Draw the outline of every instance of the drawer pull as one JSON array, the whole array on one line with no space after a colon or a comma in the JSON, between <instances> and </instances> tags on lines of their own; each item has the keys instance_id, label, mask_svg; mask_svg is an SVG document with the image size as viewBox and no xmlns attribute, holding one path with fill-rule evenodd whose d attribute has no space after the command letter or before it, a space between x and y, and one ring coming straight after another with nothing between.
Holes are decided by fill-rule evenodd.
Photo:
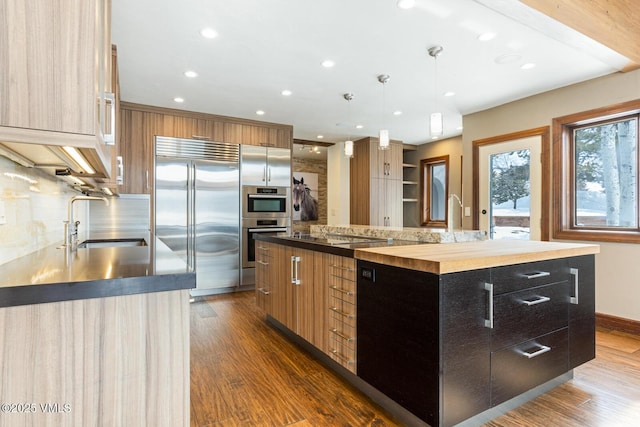
<instances>
[{"instance_id":1,"label":"drawer pull","mask_svg":"<svg viewBox=\"0 0 640 427\"><path fill-rule=\"evenodd\" d=\"M538 271L539 272L522 273L522 277L524 277L528 279L532 279L539 278L543 277L550 276L551 273L550 272Z\"/></svg>"},{"instance_id":2,"label":"drawer pull","mask_svg":"<svg viewBox=\"0 0 640 427\"><path fill-rule=\"evenodd\" d=\"M344 294L348 296L352 296L355 294L351 291L349 291L338 287L334 285L330 285L329 288L333 290L335 290Z\"/></svg>"},{"instance_id":3,"label":"drawer pull","mask_svg":"<svg viewBox=\"0 0 640 427\"><path fill-rule=\"evenodd\" d=\"M344 317L351 319L354 317L353 314L346 313L341 311L336 307L330 307L330 310Z\"/></svg>"},{"instance_id":4,"label":"drawer pull","mask_svg":"<svg viewBox=\"0 0 640 427\"><path fill-rule=\"evenodd\" d=\"M539 345L539 350L536 351L532 353L526 352L528 351L520 351L521 354L529 359L531 359L543 354L551 350L551 347L546 346L542 345Z\"/></svg>"},{"instance_id":5,"label":"drawer pull","mask_svg":"<svg viewBox=\"0 0 640 427\"><path fill-rule=\"evenodd\" d=\"M268 262L260 261L262 260L257 260L256 263L257 263L264 266L268 266L269 264Z\"/></svg>"},{"instance_id":6,"label":"drawer pull","mask_svg":"<svg viewBox=\"0 0 640 427\"><path fill-rule=\"evenodd\" d=\"M493 308L494 292L494 288L492 283L484 283L484 288L488 293L488 319L484 319L484 326L493 330L494 326L494 315Z\"/></svg>"},{"instance_id":7,"label":"drawer pull","mask_svg":"<svg viewBox=\"0 0 640 427\"><path fill-rule=\"evenodd\" d=\"M576 268L570 268L570 274L574 276L574 296L570 297L570 303L576 305L580 304L579 303L578 293L579 287L579 270Z\"/></svg>"},{"instance_id":8,"label":"drawer pull","mask_svg":"<svg viewBox=\"0 0 640 427\"><path fill-rule=\"evenodd\" d=\"M354 270L353 268L349 267L344 267L337 265L331 265L332 268L334 268L347 271L349 272L353 272Z\"/></svg>"},{"instance_id":9,"label":"drawer pull","mask_svg":"<svg viewBox=\"0 0 640 427\"><path fill-rule=\"evenodd\" d=\"M552 299L551 298L544 296L536 296L535 299L531 300L520 300L520 302L528 306L531 306L550 301Z\"/></svg>"},{"instance_id":10,"label":"drawer pull","mask_svg":"<svg viewBox=\"0 0 640 427\"><path fill-rule=\"evenodd\" d=\"M355 363L347 357L338 352L336 349L331 349L330 352L345 363L351 365Z\"/></svg>"},{"instance_id":11,"label":"drawer pull","mask_svg":"<svg viewBox=\"0 0 640 427\"><path fill-rule=\"evenodd\" d=\"M265 288L258 288L258 291L265 295L270 295L270 292L265 290L263 289Z\"/></svg>"},{"instance_id":12,"label":"drawer pull","mask_svg":"<svg viewBox=\"0 0 640 427\"><path fill-rule=\"evenodd\" d=\"M333 328L329 330L339 337L348 342L352 342L354 339L338 331L337 328Z\"/></svg>"},{"instance_id":13,"label":"drawer pull","mask_svg":"<svg viewBox=\"0 0 640 427\"><path fill-rule=\"evenodd\" d=\"M258 249L263 251L267 251L268 252L270 250L269 247L261 246L259 246Z\"/></svg>"}]
</instances>

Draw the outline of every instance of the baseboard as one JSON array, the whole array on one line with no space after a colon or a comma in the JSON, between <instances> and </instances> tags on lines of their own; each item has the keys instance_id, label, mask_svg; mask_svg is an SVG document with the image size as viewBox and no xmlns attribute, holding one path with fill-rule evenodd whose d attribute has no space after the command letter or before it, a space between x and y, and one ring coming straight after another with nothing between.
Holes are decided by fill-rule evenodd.
<instances>
[{"instance_id":1,"label":"baseboard","mask_svg":"<svg viewBox=\"0 0 640 427\"><path fill-rule=\"evenodd\" d=\"M596 326L609 329L625 332L637 335L640 335L640 321L633 320L609 315L600 313L596 313Z\"/></svg>"}]
</instances>

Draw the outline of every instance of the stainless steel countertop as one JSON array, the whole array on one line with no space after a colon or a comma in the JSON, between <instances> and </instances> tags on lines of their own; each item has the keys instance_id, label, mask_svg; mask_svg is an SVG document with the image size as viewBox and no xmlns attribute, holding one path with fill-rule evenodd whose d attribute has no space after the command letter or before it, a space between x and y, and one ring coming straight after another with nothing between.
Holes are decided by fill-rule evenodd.
<instances>
[{"instance_id":1,"label":"stainless steel countertop","mask_svg":"<svg viewBox=\"0 0 640 427\"><path fill-rule=\"evenodd\" d=\"M73 251L57 248L58 245L52 245L7 263L0 265L0 307L62 301L194 288L195 284L195 275L182 260L157 238L148 232L127 232L125 233L93 233L85 238L97 239L116 238L144 238L149 246L92 248L79 248Z\"/></svg>"}]
</instances>

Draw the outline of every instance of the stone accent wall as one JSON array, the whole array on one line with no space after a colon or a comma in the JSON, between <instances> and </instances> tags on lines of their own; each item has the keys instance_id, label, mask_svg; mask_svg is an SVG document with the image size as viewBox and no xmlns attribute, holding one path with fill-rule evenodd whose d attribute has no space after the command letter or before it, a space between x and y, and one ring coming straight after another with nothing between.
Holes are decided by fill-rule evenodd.
<instances>
[{"instance_id":1,"label":"stone accent wall","mask_svg":"<svg viewBox=\"0 0 640 427\"><path fill-rule=\"evenodd\" d=\"M292 228L293 232L310 233L310 225L327 224L327 164L326 160L305 159L293 157L292 168L293 172L305 172L318 174L318 221L293 221Z\"/></svg>"}]
</instances>

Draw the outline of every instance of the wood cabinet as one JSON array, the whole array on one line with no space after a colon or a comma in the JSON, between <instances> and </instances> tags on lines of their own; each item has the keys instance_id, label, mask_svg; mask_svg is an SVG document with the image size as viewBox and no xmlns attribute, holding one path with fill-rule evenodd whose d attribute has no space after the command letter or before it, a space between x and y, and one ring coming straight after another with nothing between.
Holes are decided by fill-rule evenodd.
<instances>
[{"instance_id":1,"label":"wood cabinet","mask_svg":"<svg viewBox=\"0 0 640 427\"><path fill-rule=\"evenodd\" d=\"M354 142L354 156L351 161L350 176L350 224L402 227L403 223L402 188L402 143L398 141L392 141L388 150L378 150L378 138L368 137Z\"/></svg>"},{"instance_id":2,"label":"wood cabinet","mask_svg":"<svg viewBox=\"0 0 640 427\"><path fill-rule=\"evenodd\" d=\"M272 315L272 284L277 280L276 271L273 261L274 249L273 244L260 241L255 243L256 258L255 262L256 276L255 290L256 296L256 303L258 307Z\"/></svg>"},{"instance_id":3,"label":"wood cabinet","mask_svg":"<svg viewBox=\"0 0 640 427\"><path fill-rule=\"evenodd\" d=\"M263 126L232 121L227 117L162 108L121 102L121 123L122 133L120 150L123 154L125 182L120 192L125 193L149 194L153 192L154 174L154 146L155 136L161 136L218 141L249 145L259 145L263 137L268 136L266 144L270 147L281 147L290 148L292 143L292 126L265 124ZM286 176L286 183L288 186L290 176Z\"/></svg>"},{"instance_id":4,"label":"wood cabinet","mask_svg":"<svg viewBox=\"0 0 640 427\"><path fill-rule=\"evenodd\" d=\"M595 357L594 270L594 256L582 256L438 275L358 260L357 295L357 374L361 378L429 424L447 426L455 425L565 374L575 367Z\"/></svg>"},{"instance_id":5,"label":"wood cabinet","mask_svg":"<svg viewBox=\"0 0 640 427\"><path fill-rule=\"evenodd\" d=\"M257 251L258 260L264 260L267 266L256 261L256 291L257 305L265 307L265 312L290 330L318 348L325 350L327 339L327 302L328 288L327 283L329 255L324 253L261 241L256 244L263 247L267 250ZM266 301L264 294L260 289L268 289L268 297L271 302Z\"/></svg>"},{"instance_id":6,"label":"wood cabinet","mask_svg":"<svg viewBox=\"0 0 640 427\"><path fill-rule=\"evenodd\" d=\"M328 273L328 288L329 292L328 301L328 340L325 352L334 360L355 374L357 370L356 360L356 343L357 331L356 327L357 311L356 302L355 259L330 254L328 264L325 268Z\"/></svg>"},{"instance_id":7,"label":"wood cabinet","mask_svg":"<svg viewBox=\"0 0 640 427\"><path fill-rule=\"evenodd\" d=\"M0 140L46 145L71 146L78 148L101 176L111 177L111 146L106 144L114 138L110 124L114 104L107 95L111 81L111 41L110 36L111 0L62 0L55 2L26 2L5 0L0 3L0 65L3 71L0 76Z\"/></svg>"}]
</instances>

